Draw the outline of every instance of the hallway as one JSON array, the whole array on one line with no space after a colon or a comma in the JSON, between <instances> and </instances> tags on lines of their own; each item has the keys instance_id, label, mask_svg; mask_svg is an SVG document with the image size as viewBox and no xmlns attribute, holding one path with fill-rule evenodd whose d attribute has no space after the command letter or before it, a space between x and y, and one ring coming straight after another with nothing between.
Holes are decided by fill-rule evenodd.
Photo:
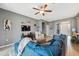
<instances>
[{"instance_id":1,"label":"hallway","mask_svg":"<svg viewBox=\"0 0 79 59\"><path fill-rule=\"evenodd\" d=\"M66 52L66 56L79 56L79 45L75 44L72 44L71 42L71 38L72 37L68 36L67 41L67 47Z\"/></svg>"}]
</instances>

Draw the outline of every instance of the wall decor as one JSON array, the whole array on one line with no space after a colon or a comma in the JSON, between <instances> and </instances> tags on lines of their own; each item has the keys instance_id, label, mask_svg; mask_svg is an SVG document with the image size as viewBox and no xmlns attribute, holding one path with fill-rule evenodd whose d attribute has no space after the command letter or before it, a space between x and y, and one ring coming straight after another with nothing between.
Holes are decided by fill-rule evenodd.
<instances>
[{"instance_id":1,"label":"wall decor","mask_svg":"<svg viewBox=\"0 0 79 59\"><path fill-rule=\"evenodd\" d=\"M31 27L28 25L21 25L21 31L31 31Z\"/></svg>"},{"instance_id":2,"label":"wall decor","mask_svg":"<svg viewBox=\"0 0 79 59\"><path fill-rule=\"evenodd\" d=\"M5 21L4 19L4 30L11 30L11 20L6 19Z\"/></svg>"}]
</instances>

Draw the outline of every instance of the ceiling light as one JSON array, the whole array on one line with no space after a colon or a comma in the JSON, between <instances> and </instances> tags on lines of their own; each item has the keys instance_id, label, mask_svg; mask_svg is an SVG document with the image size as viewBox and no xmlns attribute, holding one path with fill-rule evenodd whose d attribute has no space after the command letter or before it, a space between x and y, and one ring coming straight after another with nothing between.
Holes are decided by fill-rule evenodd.
<instances>
[{"instance_id":1,"label":"ceiling light","mask_svg":"<svg viewBox=\"0 0 79 59\"><path fill-rule=\"evenodd\" d=\"M40 11L40 14L44 13L44 11Z\"/></svg>"}]
</instances>

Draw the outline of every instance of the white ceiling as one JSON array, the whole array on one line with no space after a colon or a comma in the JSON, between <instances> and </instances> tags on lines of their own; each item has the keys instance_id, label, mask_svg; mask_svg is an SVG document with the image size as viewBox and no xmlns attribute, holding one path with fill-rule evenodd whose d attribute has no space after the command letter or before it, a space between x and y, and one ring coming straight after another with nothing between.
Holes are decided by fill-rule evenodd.
<instances>
[{"instance_id":1,"label":"white ceiling","mask_svg":"<svg viewBox=\"0 0 79 59\"><path fill-rule=\"evenodd\" d=\"M49 3L48 5L48 9L52 10L54 12L48 13L47 12L45 16L39 15L41 14L35 15L33 15L37 12L31 8L36 7L38 7L44 4L36 3L2 3L1 5L0 3L0 8L1 8L12 11L13 12L15 12L26 16L34 18L40 20L38 19L43 19L48 21L52 21L62 19L76 16L79 11L79 4L77 3Z\"/></svg>"}]
</instances>

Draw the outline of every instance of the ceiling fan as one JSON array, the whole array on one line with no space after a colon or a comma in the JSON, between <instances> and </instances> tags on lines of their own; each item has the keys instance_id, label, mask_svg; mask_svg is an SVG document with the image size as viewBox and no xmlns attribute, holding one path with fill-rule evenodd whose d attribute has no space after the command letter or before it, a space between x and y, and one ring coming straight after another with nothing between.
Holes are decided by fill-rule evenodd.
<instances>
[{"instance_id":1,"label":"ceiling fan","mask_svg":"<svg viewBox=\"0 0 79 59\"><path fill-rule=\"evenodd\" d=\"M43 14L41 15L45 16L45 12L52 12L52 10L49 10L47 9L48 5L47 4L43 4L45 5L41 6L38 8L33 7L33 9L39 11L35 13L35 15L39 14Z\"/></svg>"}]
</instances>

